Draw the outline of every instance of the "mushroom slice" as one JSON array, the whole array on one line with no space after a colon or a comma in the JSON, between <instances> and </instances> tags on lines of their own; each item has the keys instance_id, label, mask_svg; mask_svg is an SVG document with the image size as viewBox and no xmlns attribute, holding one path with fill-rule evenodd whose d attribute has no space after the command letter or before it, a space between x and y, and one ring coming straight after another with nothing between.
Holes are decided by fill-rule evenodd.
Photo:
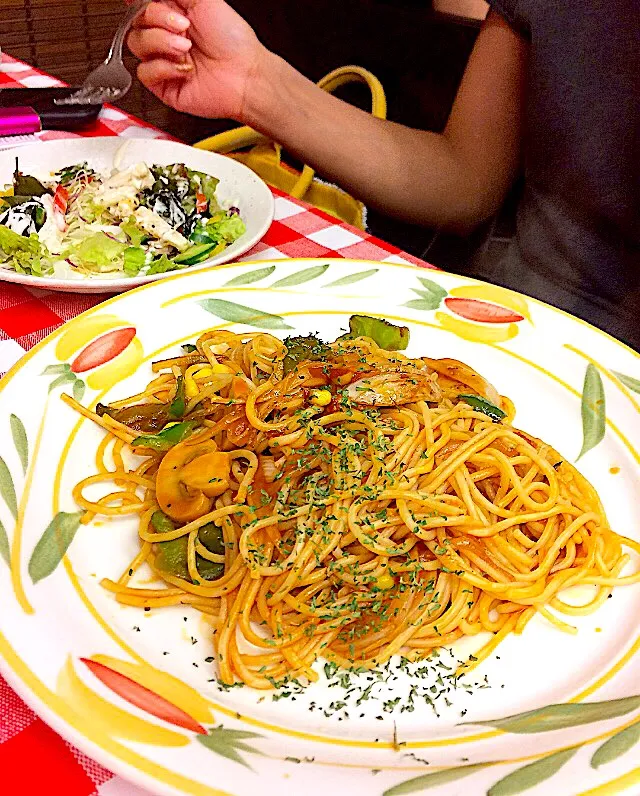
<instances>
[{"instance_id":1,"label":"mushroom slice","mask_svg":"<svg viewBox=\"0 0 640 796\"><path fill-rule=\"evenodd\" d=\"M156 482L156 498L159 506L165 514L175 521L186 523L199 518L210 511L215 497L223 493L229 487L230 469L230 459L228 454L218 451L214 443L209 441L196 445L185 442L176 444L165 454L159 466Z\"/></svg>"}]
</instances>

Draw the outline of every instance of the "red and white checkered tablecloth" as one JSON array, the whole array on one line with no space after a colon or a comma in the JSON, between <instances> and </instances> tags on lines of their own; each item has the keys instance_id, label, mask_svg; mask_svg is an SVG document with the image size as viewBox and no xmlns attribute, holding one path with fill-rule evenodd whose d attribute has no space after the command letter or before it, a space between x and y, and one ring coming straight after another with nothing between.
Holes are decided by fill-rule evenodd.
<instances>
[{"instance_id":1,"label":"red and white checkered tablecloth","mask_svg":"<svg viewBox=\"0 0 640 796\"><path fill-rule=\"evenodd\" d=\"M56 791L64 792L66 796L146 796L140 789L108 771L64 741L29 709L0 676L0 765L3 793L24 796L45 796ZM426 263L367 233L343 223L319 210L274 190L276 201L274 222L264 238L250 251L243 256L242 260L277 259L291 257L337 257L411 263L427 267ZM65 322L103 300L105 296L61 293L42 289L30 289L8 283L0 283L0 374L7 371L26 351ZM81 132L83 136L106 136L166 138L170 136L138 119L115 108L106 107L97 122ZM17 87L48 87L62 84L53 78L4 54L0 63L0 88ZM45 131L36 135L40 141L77 137L77 133Z\"/></svg>"}]
</instances>

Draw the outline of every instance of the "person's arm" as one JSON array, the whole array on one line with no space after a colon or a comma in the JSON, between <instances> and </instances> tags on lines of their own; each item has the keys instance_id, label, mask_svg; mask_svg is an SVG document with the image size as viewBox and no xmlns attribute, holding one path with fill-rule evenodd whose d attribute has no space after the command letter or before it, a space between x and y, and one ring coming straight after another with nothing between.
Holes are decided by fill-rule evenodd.
<instances>
[{"instance_id":1,"label":"person's arm","mask_svg":"<svg viewBox=\"0 0 640 796\"><path fill-rule=\"evenodd\" d=\"M372 205L404 219L433 226L470 227L488 217L499 207L518 169L520 147L526 44L497 14L491 14L482 28L467 67L444 134L435 134L376 119L320 90L286 62L271 54L269 67L259 72L246 97L245 118L247 123L283 144L288 150Z\"/></svg>"},{"instance_id":2,"label":"person's arm","mask_svg":"<svg viewBox=\"0 0 640 796\"><path fill-rule=\"evenodd\" d=\"M369 204L408 221L465 232L497 211L518 169L524 100L527 44L500 16L492 12L484 23L471 56L444 133L431 133L376 119L323 91L283 60L260 45L250 28L221 0L177 0L190 22L188 33L193 45L187 55L169 51L158 17L162 12L153 4L147 12L146 27L136 32L130 42L133 51L144 60L139 75L149 88L178 109L213 116L229 116L251 126L282 144L291 152Z\"/></svg>"}]
</instances>

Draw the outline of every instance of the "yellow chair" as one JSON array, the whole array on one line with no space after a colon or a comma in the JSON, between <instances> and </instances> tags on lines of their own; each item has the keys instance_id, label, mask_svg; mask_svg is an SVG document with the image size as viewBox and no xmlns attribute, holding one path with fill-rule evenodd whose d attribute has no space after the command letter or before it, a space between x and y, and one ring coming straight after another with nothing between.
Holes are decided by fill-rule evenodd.
<instances>
[{"instance_id":1,"label":"yellow chair","mask_svg":"<svg viewBox=\"0 0 640 796\"><path fill-rule=\"evenodd\" d=\"M361 229L365 229L365 208L363 204L338 187L318 180L313 169L305 165L301 173L282 162L282 146L248 127L240 127L216 135L194 144L195 147L228 155L248 166L268 184L281 190L295 198L301 199L346 222ZM372 99L371 113L378 118L386 118L387 105L384 90L379 80L369 70L356 66L346 66L332 71L317 83L323 89L331 93L346 83L358 82L366 84L370 88Z\"/></svg>"}]
</instances>

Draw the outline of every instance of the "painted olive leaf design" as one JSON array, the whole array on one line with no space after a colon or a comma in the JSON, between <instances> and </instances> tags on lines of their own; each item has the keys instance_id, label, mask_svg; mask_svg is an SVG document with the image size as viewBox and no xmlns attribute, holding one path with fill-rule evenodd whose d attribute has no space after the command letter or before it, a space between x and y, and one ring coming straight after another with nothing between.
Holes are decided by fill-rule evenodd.
<instances>
[{"instance_id":1,"label":"painted olive leaf design","mask_svg":"<svg viewBox=\"0 0 640 796\"><path fill-rule=\"evenodd\" d=\"M16 520L18 512L17 499L13 479L10 471L2 457L0 457L0 495Z\"/></svg>"},{"instance_id":2,"label":"painted olive leaf design","mask_svg":"<svg viewBox=\"0 0 640 796\"><path fill-rule=\"evenodd\" d=\"M537 733L569 728L589 723L611 719L627 714L640 707L640 694L629 697L613 700L589 703L578 703L554 704L538 709L493 720L468 722L463 723L495 727L505 732L521 734Z\"/></svg>"},{"instance_id":3,"label":"painted olive leaf design","mask_svg":"<svg viewBox=\"0 0 640 796\"><path fill-rule=\"evenodd\" d=\"M58 387L67 384L71 385L74 397L77 401L81 401L84 395L86 388L84 382L71 371L71 365L67 363L48 365L43 371L41 375L54 375L57 377L50 383L48 391L50 393Z\"/></svg>"},{"instance_id":4,"label":"painted olive leaf design","mask_svg":"<svg viewBox=\"0 0 640 796\"><path fill-rule=\"evenodd\" d=\"M277 266L273 265L268 267L249 271L241 274L224 283L224 287L231 286L240 286L254 283L263 279L271 275Z\"/></svg>"},{"instance_id":5,"label":"painted olive leaf design","mask_svg":"<svg viewBox=\"0 0 640 796\"><path fill-rule=\"evenodd\" d=\"M557 773L575 754L580 746L576 746L551 754L512 772L494 784L487 792L487 796L515 796L547 780Z\"/></svg>"},{"instance_id":6,"label":"painted olive leaf design","mask_svg":"<svg viewBox=\"0 0 640 796\"><path fill-rule=\"evenodd\" d=\"M338 279L323 286L323 288L338 287L346 286L357 283L374 275L380 270L376 268L348 275Z\"/></svg>"},{"instance_id":7,"label":"painted olive leaf design","mask_svg":"<svg viewBox=\"0 0 640 796\"><path fill-rule=\"evenodd\" d=\"M293 328L285 323L281 316L275 315L256 309L220 299L206 299L198 302L206 311L226 321L240 323L258 328L273 329L289 329Z\"/></svg>"},{"instance_id":8,"label":"painted olive leaf design","mask_svg":"<svg viewBox=\"0 0 640 796\"><path fill-rule=\"evenodd\" d=\"M440 303L440 300L435 301L433 298L418 299L412 300L405 303L404 306L419 310L427 311L431 311L437 309Z\"/></svg>"},{"instance_id":9,"label":"painted olive leaf design","mask_svg":"<svg viewBox=\"0 0 640 796\"><path fill-rule=\"evenodd\" d=\"M604 388L600 374L594 365L589 364L586 370L583 389L581 409L583 430L583 444L578 459L599 444L604 437L606 425L606 406Z\"/></svg>"},{"instance_id":10,"label":"painted olive leaf design","mask_svg":"<svg viewBox=\"0 0 640 796\"><path fill-rule=\"evenodd\" d=\"M2 522L0 520L0 557L8 564L10 564L10 547L8 538L6 530Z\"/></svg>"},{"instance_id":11,"label":"painted olive leaf design","mask_svg":"<svg viewBox=\"0 0 640 796\"><path fill-rule=\"evenodd\" d=\"M74 397L77 401L81 401L84 395L85 389L85 383L71 371L71 365L67 363L49 365L42 371L41 375L54 375L57 377L50 383L48 391L50 393L58 387L67 384L71 385Z\"/></svg>"},{"instance_id":12,"label":"painted olive leaf design","mask_svg":"<svg viewBox=\"0 0 640 796\"><path fill-rule=\"evenodd\" d=\"M314 266L294 273L275 282L271 287L275 288L295 286L302 284L317 278L323 275L329 267L329 263L324 265Z\"/></svg>"},{"instance_id":13,"label":"painted olive leaf design","mask_svg":"<svg viewBox=\"0 0 640 796\"><path fill-rule=\"evenodd\" d=\"M28 451L28 440L23 423L17 415L11 413L10 418L10 424L12 436L16 450L20 458L23 470L26 474L29 456Z\"/></svg>"},{"instance_id":14,"label":"painted olive leaf design","mask_svg":"<svg viewBox=\"0 0 640 796\"><path fill-rule=\"evenodd\" d=\"M640 380L634 378L616 371L613 371L614 375L628 388L636 393L640 393Z\"/></svg>"},{"instance_id":15,"label":"painted olive leaf design","mask_svg":"<svg viewBox=\"0 0 640 796\"><path fill-rule=\"evenodd\" d=\"M85 383L81 379L77 379L73 384L73 395L74 399L78 402L82 401L85 393L86 387Z\"/></svg>"},{"instance_id":16,"label":"painted olive leaf design","mask_svg":"<svg viewBox=\"0 0 640 796\"><path fill-rule=\"evenodd\" d=\"M48 391L49 393L53 391L57 387L67 383L75 382L77 378L76 375L69 370L62 373L58 376L50 383Z\"/></svg>"},{"instance_id":17,"label":"painted olive leaf design","mask_svg":"<svg viewBox=\"0 0 640 796\"><path fill-rule=\"evenodd\" d=\"M448 295L448 291L444 288L438 283L432 280L428 279L424 277L418 277L418 280L428 292L439 295L443 298Z\"/></svg>"},{"instance_id":18,"label":"painted olive leaf design","mask_svg":"<svg viewBox=\"0 0 640 796\"><path fill-rule=\"evenodd\" d=\"M430 311L438 309L444 299L448 294L447 290L435 282L426 278L420 277L418 279L424 289L412 288L413 292L417 294L420 298L409 301L404 305L414 309Z\"/></svg>"},{"instance_id":19,"label":"painted olive leaf design","mask_svg":"<svg viewBox=\"0 0 640 796\"><path fill-rule=\"evenodd\" d=\"M491 765L491 763L480 763L451 768L444 769L415 777L392 787L388 789L384 792L383 796L399 796L419 792L461 779Z\"/></svg>"},{"instance_id":20,"label":"painted olive leaf design","mask_svg":"<svg viewBox=\"0 0 640 796\"><path fill-rule=\"evenodd\" d=\"M218 754L242 765L252 770L251 767L240 753L242 751L258 755L262 755L261 751L243 742L247 739L256 738L261 738L262 736L251 732L227 729L221 726L210 729L208 735L197 735L197 740L207 748Z\"/></svg>"},{"instance_id":21,"label":"painted olive leaf design","mask_svg":"<svg viewBox=\"0 0 640 796\"><path fill-rule=\"evenodd\" d=\"M71 367L68 363L64 363L60 364L54 364L48 366L43 370L41 375L55 375L64 373L70 371Z\"/></svg>"},{"instance_id":22,"label":"painted olive leaf design","mask_svg":"<svg viewBox=\"0 0 640 796\"><path fill-rule=\"evenodd\" d=\"M640 740L640 721L639 721L621 730L612 736L596 750L592 757L590 762L592 767L596 769L605 764L613 761L624 754L637 744Z\"/></svg>"},{"instance_id":23,"label":"painted olive leaf design","mask_svg":"<svg viewBox=\"0 0 640 796\"><path fill-rule=\"evenodd\" d=\"M54 572L56 568L61 561L74 538L80 524L80 520L84 512L72 513L58 512L46 529L34 549L28 567L29 574L34 584L47 577Z\"/></svg>"}]
</instances>

